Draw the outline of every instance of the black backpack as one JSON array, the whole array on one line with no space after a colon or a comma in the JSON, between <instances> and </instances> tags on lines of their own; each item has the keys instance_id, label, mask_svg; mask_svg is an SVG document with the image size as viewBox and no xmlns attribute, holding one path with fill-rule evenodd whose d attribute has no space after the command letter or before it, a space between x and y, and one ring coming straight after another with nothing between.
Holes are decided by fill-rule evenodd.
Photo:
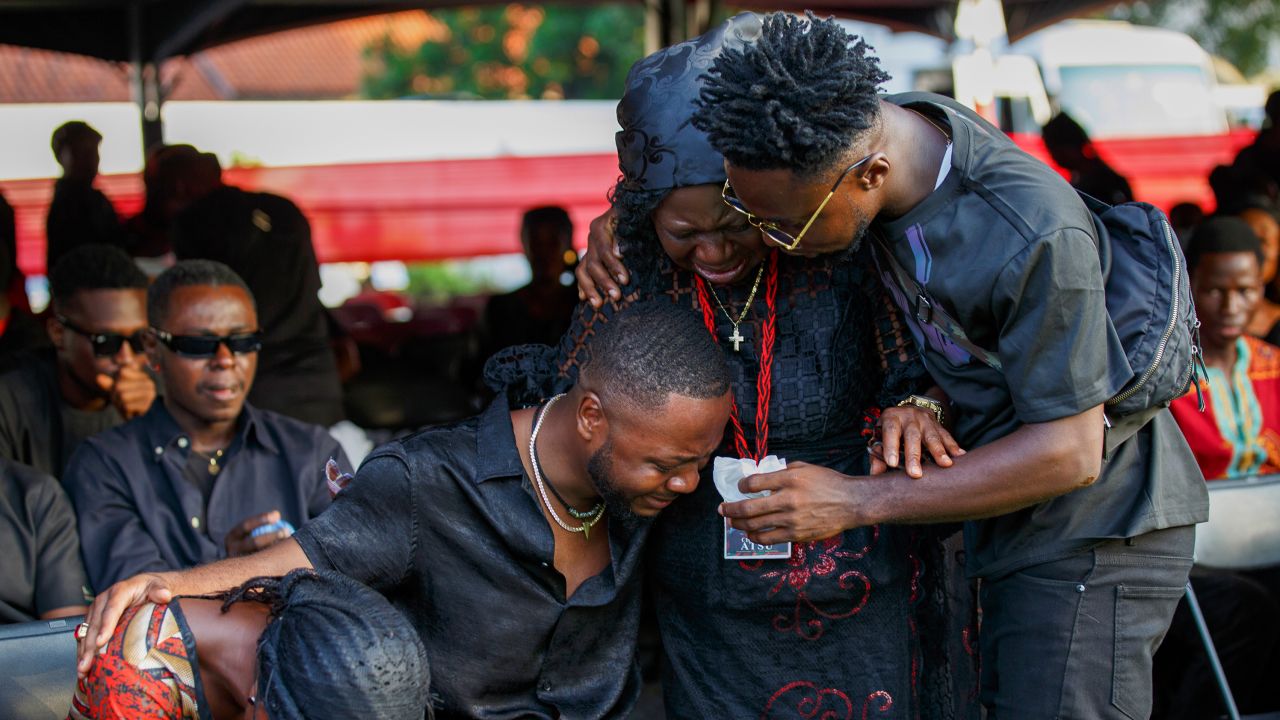
<instances>
[{"instance_id":1,"label":"black backpack","mask_svg":"<svg viewBox=\"0 0 1280 720\"><path fill-rule=\"evenodd\" d=\"M1190 291L1185 258L1167 217L1161 210L1147 203L1131 202L1111 206L1080 192L1080 196L1093 217L1099 241L1099 258L1104 279L1107 309L1135 376L1121 391L1105 402L1108 423L1123 418L1126 426L1136 431L1160 409L1186 393L1204 363L1200 355L1199 325ZM998 355L972 342L956 322L898 262L882 243L876 247L877 260L889 271L906 298L913 298L915 319L936 328L958 346L997 370L1002 368Z\"/></svg>"}]
</instances>

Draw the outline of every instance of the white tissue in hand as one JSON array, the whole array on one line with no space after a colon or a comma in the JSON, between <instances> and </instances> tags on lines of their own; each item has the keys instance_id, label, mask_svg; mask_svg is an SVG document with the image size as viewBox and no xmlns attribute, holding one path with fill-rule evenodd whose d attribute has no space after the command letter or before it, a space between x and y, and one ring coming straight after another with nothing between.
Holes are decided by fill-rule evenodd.
<instances>
[{"instance_id":1,"label":"white tissue in hand","mask_svg":"<svg viewBox=\"0 0 1280 720\"><path fill-rule=\"evenodd\" d=\"M746 499L767 496L769 491L745 494L739 490L739 481L746 477L757 474L774 472L786 468L786 461L774 455L767 455L759 463L749 458L715 457L713 467L713 480L717 489L726 502L734 502Z\"/></svg>"}]
</instances>

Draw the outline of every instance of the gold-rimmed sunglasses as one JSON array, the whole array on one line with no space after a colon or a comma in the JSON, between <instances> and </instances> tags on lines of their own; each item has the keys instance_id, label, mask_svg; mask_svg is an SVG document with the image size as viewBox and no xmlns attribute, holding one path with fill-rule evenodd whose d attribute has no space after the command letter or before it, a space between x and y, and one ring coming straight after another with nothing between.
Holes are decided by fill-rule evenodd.
<instances>
[{"instance_id":1,"label":"gold-rimmed sunglasses","mask_svg":"<svg viewBox=\"0 0 1280 720\"><path fill-rule=\"evenodd\" d=\"M871 159L876 153L872 153L847 167L836 180L828 193L798 234L794 236L782 229L774 222L761 220L748 210L736 195L727 179L722 189L722 198L725 204L746 216L749 223L760 230L774 242L786 251L794 251L848 174Z\"/></svg>"}]
</instances>

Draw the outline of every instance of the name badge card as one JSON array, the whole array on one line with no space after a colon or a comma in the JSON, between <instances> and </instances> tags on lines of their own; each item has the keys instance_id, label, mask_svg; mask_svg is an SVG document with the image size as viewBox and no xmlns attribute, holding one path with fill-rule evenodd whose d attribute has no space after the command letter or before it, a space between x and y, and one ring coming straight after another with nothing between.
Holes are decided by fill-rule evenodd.
<instances>
[{"instance_id":1,"label":"name badge card","mask_svg":"<svg viewBox=\"0 0 1280 720\"><path fill-rule=\"evenodd\" d=\"M746 494L740 492L738 484L741 479L754 474L767 473L785 469L786 461L769 454L758 463L749 458L715 457L713 467L713 481L725 502L734 502L750 498L768 496L768 491ZM751 541L745 532L731 527L728 518L724 518L724 535L723 558L729 560L789 559L793 547L790 542L764 545Z\"/></svg>"}]
</instances>

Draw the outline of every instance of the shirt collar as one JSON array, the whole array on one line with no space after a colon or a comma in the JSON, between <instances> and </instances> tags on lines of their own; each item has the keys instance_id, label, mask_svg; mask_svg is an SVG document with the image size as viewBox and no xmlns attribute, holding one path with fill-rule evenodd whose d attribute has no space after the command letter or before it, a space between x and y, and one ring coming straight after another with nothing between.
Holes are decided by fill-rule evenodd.
<instances>
[{"instance_id":1,"label":"shirt collar","mask_svg":"<svg viewBox=\"0 0 1280 720\"><path fill-rule=\"evenodd\" d=\"M148 411L138 420L142 425L149 446L162 451L171 446L185 446L179 441L188 439L187 434L178 424L166 407L162 398L157 398ZM274 454L280 454L279 446L269 432L266 431L261 411L246 402L237 421L237 436L242 446L253 444Z\"/></svg>"},{"instance_id":2,"label":"shirt collar","mask_svg":"<svg viewBox=\"0 0 1280 720\"><path fill-rule=\"evenodd\" d=\"M508 400L503 393L499 394L479 416L476 439L477 445L477 464L474 482L481 483L489 479L519 477L524 476L524 467L516 445Z\"/></svg>"}]
</instances>

